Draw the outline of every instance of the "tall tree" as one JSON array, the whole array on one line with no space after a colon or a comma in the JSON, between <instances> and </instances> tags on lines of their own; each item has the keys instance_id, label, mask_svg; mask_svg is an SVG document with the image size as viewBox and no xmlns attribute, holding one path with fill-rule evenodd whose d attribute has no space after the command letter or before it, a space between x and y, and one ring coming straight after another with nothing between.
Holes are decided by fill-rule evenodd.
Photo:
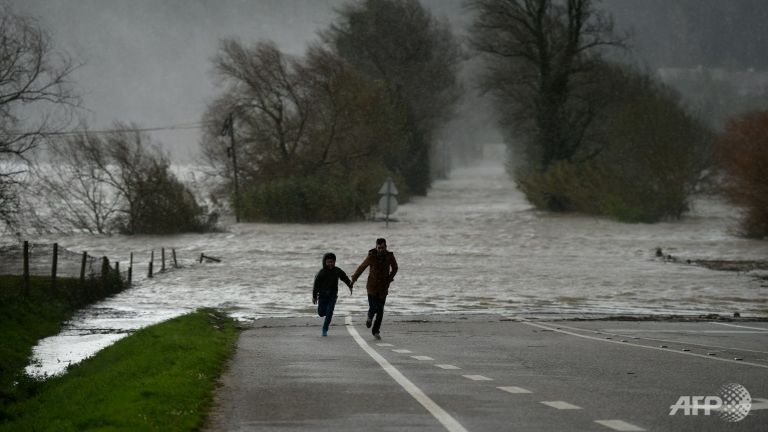
<instances>
[{"instance_id":1,"label":"tall tree","mask_svg":"<svg viewBox=\"0 0 768 432\"><path fill-rule=\"evenodd\" d=\"M448 24L432 17L417 0L364 0L342 7L336 20L324 34L325 41L343 58L367 75L385 83L406 116L408 137L406 158L402 160L403 165L388 167L403 174L409 187L414 193L424 195L430 184L430 155L431 141L437 128L449 119L460 94L457 72L461 57L460 47Z\"/></svg>"},{"instance_id":2,"label":"tall tree","mask_svg":"<svg viewBox=\"0 0 768 432\"><path fill-rule=\"evenodd\" d=\"M29 159L29 152L35 148L47 134L61 128L69 119L70 109L79 105L79 99L74 93L69 79L77 66L65 52L54 49L51 37L33 18L15 14L7 5L0 8L0 221L11 222L18 201L15 195L19 192L15 186L19 174L27 170Z\"/></svg>"},{"instance_id":3,"label":"tall tree","mask_svg":"<svg viewBox=\"0 0 768 432\"><path fill-rule=\"evenodd\" d=\"M472 29L471 42L476 49L487 55L489 66L483 85L496 95L508 122L520 132L527 132L525 152L534 170L543 172L555 162L589 158L595 154L595 149L586 147L584 139L603 102L595 98L593 90L598 83L595 75L600 66L601 48L623 46L623 39L613 36L613 22L595 8L596 0L468 0L468 7L477 14ZM557 203L551 203L551 207L557 207Z\"/></svg>"},{"instance_id":4,"label":"tall tree","mask_svg":"<svg viewBox=\"0 0 768 432\"><path fill-rule=\"evenodd\" d=\"M204 117L208 125L203 142L204 153L216 173L231 178L232 165L229 159L232 150L226 151L218 136L226 116L233 112L239 177L244 186L246 218L311 220L317 209L303 202L291 207L297 209L294 215L274 213L274 217L265 215L263 205L271 205L261 198L271 184L302 188L321 183L352 184L360 172L381 171L382 164L397 165L403 158L403 141L404 117L394 104L384 84L370 79L332 51L320 45L312 45L304 57L290 57L279 51L271 41L261 41L249 46L232 39L222 41L219 52L213 59L216 72L225 91L210 104ZM356 205L355 210L340 217L358 216L369 208L367 203ZM325 218L332 219L341 213Z\"/></svg>"}]
</instances>

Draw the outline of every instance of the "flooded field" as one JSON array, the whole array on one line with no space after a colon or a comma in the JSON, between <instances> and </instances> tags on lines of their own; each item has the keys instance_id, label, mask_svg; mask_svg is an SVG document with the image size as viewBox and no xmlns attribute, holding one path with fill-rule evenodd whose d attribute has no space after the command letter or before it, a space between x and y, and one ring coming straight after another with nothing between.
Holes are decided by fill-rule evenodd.
<instances>
[{"instance_id":1,"label":"flooded field","mask_svg":"<svg viewBox=\"0 0 768 432\"><path fill-rule=\"evenodd\" d=\"M731 234L736 224L734 209L714 199L698 199L692 212L681 221L653 224L623 224L590 216L545 214L531 208L497 162L487 161L476 166L455 170L449 179L436 182L429 196L399 207L396 223L370 222L321 225L231 223L224 232L199 235L110 237L83 235L53 236L31 240L38 242L57 242L63 247L126 262L131 251L136 255L134 287L82 311L61 335L42 341L36 349L37 361L27 369L31 373L56 373L136 329L205 306L222 308L241 320L286 316L308 316L315 313L311 300L312 282L324 252L333 251L338 257L337 265L351 274L377 239L385 236L401 267L391 289L386 311L393 314L493 313L514 316L583 316L625 314L740 314L744 316L768 316L768 283L764 278L767 271L719 271L693 264L686 260L765 260L768 256L768 242L741 239ZM146 279L146 269L151 249L157 251L162 247L175 249L183 267ZM366 307L363 276L351 298L344 289L335 313L362 314ZM201 253L222 259L220 263L197 261ZM676 258L672 261L656 257L657 247Z\"/></svg>"}]
</instances>

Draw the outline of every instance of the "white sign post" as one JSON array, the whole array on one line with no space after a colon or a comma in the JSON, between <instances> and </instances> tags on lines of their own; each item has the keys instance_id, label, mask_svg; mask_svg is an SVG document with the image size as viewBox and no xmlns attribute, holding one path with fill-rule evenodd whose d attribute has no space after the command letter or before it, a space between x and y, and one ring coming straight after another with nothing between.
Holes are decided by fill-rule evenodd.
<instances>
[{"instance_id":1,"label":"white sign post","mask_svg":"<svg viewBox=\"0 0 768 432\"><path fill-rule=\"evenodd\" d=\"M397 210L398 204L397 200L395 196L398 192L392 179L388 177L380 189L378 194L382 195L379 201L378 206L379 211L385 214L386 225L388 228L389 216Z\"/></svg>"}]
</instances>

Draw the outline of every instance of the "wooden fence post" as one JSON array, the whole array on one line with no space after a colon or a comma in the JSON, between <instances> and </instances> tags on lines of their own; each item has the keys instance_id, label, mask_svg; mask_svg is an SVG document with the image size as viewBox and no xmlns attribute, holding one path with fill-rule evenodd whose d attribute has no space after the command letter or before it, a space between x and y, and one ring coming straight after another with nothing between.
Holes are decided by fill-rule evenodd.
<instances>
[{"instance_id":1,"label":"wooden fence post","mask_svg":"<svg viewBox=\"0 0 768 432\"><path fill-rule=\"evenodd\" d=\"M29 242L24 240L23 245L23 278L24 292L26 296L30 296L30 285L29 262Z\"/></svg>"},{"instance_id":2,"label":"wooden fence post","mask_svg":"<svg viewBox=\"0 0 768 432\"><path fill-rule=\"evenodd\" d=\"M86 268L88 255L87 256L87 252L84 251L82 254L81 268L80 273L80 280L81 284L84 283L85 277Z\"/></svg>"},{"instance_id":3,"label":"wooden fence post","mask_svg":"<svg viewBox=\"0 0 768 432\"><path fill-rule=\"evenodd\" d=\"M161 272L165 271L165 247L161 248Z\"/></svg>"},{"instance_id":4,"label":"wooden fence post","mask_svg":"<svg viewBox=\"0 0 768 432\"><path fill-rule=\"evenodd\" d=\"M173 263L174 268L178 268L177 259L175 249L176 248L172 249L172 253Z\"/></svg>"},{"instance_id":5,"label":"wooden fence post","mask_svg":"<svg viewBox=\"0 0 768 432\"><path fill-rule=\"evenodd\" d=\"M132 277L133 257L133 252L131 252L130 255L130 259L128 271L128 285L130 286L132 283Z\"/></svg>"},{"instance_id":6,"label":"wooden fence post","mask_svg":"<svg viewBox=\"0 0 768 432\"><path fill-rule=\"evenodd\" d=\"M154 255L154 251L152 250L151 252L151 256L149 264L148 274L148 278L152 278L153 276L153 265Z\"/></svg>"},{"instance_id":7,"label":"wooden fence post","mask_svg":"<svg viewBox=\"0 0 768 432\"><path fill-rule=\"evenodd\" d=\"M51 278L51 285L52 291L56 289L57 270L58 252L58 244L54 242L53 247L52 263Z\"/></svg>"},{"instance_id":8,"label":"wooden fence post","mask_svg":"<svg viewBox=\"0 0 768 432\"><path fill-rule=\"evenodd\" d=\"M104 256L102 259L102 267L101 271L102 281L102 288L104 292L107 292L107 285L110 267L109 265L109 261L108 257Z\"/></svg>"}]
</instances>

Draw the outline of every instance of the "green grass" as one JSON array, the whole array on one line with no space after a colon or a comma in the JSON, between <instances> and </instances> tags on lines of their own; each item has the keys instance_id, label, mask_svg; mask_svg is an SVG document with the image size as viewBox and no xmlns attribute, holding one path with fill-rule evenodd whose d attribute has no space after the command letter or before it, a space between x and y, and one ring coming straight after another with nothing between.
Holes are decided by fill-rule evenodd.
<instances>
[{"instance_id":1,"label":"green grass","mask_svg":"<svg viewBox=\"0 0 768 432\"><path fill-rule=\"evenodd\" d=\"M80 289L78 281L74 279L59 279L57 291L50 290L50 278L34 276L30 278L30 292L28 296L22 295L22 276L0 276L0 342L0 405L0 422L4 406L23 396L12 388L12 383L20 378L24 368L28 364L33 348L39 339L57 334L66 320L70 319L75 312L83 303L80 296L71 295Z\"/></svg>"},{"instance_id":2,"label":"green grass","mask_svg":"<svg viewBox=\"0 0 768 432\"><path fill-rule=\"evenodd\" d=\"M5 423L0 424L0 431L191 431L201 429L211 405L214 387L226 361L234 351L237 334L236 323L221 312L204 309L139 331L119 341L79 364L71 367L65 375L51 378L37 385L36 394L9 407Z\"/></svg>"}]
</instances>

